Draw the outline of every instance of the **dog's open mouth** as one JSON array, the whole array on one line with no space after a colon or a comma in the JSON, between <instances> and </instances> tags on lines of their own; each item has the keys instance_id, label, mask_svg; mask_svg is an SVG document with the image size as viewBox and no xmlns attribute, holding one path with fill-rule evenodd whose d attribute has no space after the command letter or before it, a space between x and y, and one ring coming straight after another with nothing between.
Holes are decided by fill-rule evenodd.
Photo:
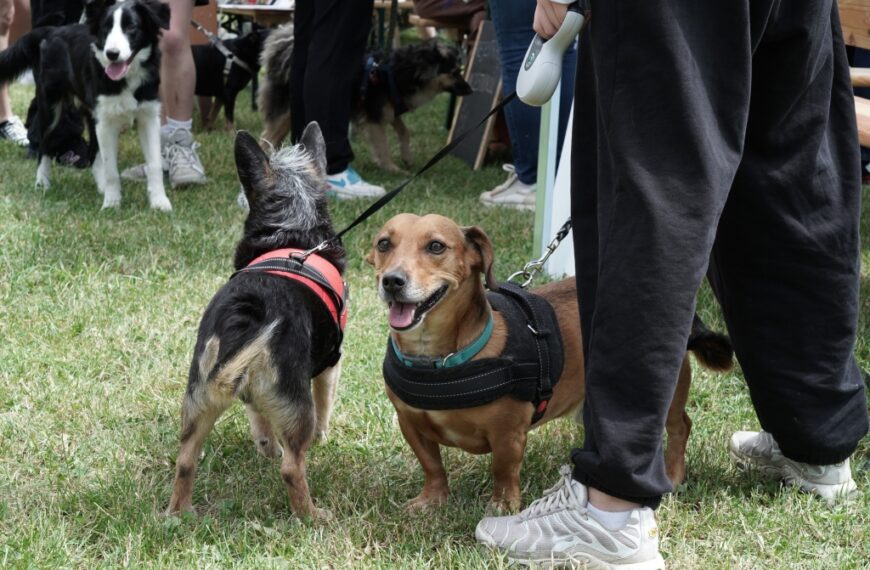
<instances>
[{"instance_id":1,"label":"dog's open mouth","mask_svg":"<svg viewBox=\"0 0 870 570\"><path fill-rule=\"evenodd\" d=\"M419 323L425 314L430 310L443 298L447 291L448 287L444 285L437 290L425 300L419 303L402 303L395 301L389 303L389 323L391 328L397 331L407 330Z\"/></svg>"},{"instance_id":2,"label":"dog's open mouth","mask_svg":"<svg viewBox=\"0 0 870 570\"><path fill-rule=\"evenodd\" d=\"M133 58L132 57L128 60L124 61L117 61L109 63L105 68L106 75L113 81L117 81L123 78L129 70Z\"/></svg>"}]
</instances>

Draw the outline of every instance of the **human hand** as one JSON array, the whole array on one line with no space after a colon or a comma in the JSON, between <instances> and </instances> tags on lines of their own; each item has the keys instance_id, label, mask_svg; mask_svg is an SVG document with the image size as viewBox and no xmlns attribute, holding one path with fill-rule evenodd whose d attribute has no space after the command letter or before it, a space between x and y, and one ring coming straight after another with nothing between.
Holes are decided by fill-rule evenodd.
<instances>
[{"instance_id":1,"label":"human hand","mask_svg":"<svg viewBox=\"0 0 870 570\"><path fill-rule=\"evenodd\" d=\"M533 30L544 39L549 39L559 30L567 12L568 5L547 0L537 0L537 4L534 16Z\"/></svg>"}]
</instances>

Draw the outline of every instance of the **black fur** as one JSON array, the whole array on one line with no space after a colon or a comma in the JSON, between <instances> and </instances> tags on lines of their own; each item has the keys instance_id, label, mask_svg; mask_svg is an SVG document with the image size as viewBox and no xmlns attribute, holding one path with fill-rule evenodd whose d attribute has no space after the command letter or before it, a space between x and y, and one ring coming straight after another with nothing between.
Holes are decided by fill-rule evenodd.
<instances>
[{"instance_id":1,"label":"black fur","mask_svg":"<svg viewBox=\"0 0 870 570\"><path fill-rule=\"evenodd\" d=\"M281 372L281 391L289 399L310 398L310 379L329 355L334 342L335 326L331 316L320 300L303 284L279 276L259 272L238 274L218 291L206 310L201 323L191 370L189 390L193 390L198 376L197 363L208 339L215 334L221 340L216 370L259 334L263 327L277 320L281 320L270 344L271 352L277 360L274 364ZM239 270L261 255L275 249L291 247L308 249L335 235L327 209L325 190L325 145L316 123L306 129L301 142L314 157L316 176L304 169L291 174L301 179L296 190L311 192L316 200L317 222L314 228L306 230L275 224L286 220L286 213L294 211L299 197L281 185L282 178L275 173L268 158L248 132L240 132L236 137L235 154L239 177L247 197L250 209L235 255L234 267ZM344 273L346 253L339 243L319 253Z\"/></svg>"},{"instance_id":2,"label":"black fur","mask_svg":"<svg viewBox=\"0 0 870 570\"><path fill-rule=\"evenodd\" d=\"M196 96L215 97L224 107L226 119L231 125L234 121L235 102L239 92L244 89L251 80L252 74L239 65L232 65L229 74L224 75L226 58L213 44L191 46L196 70L196 83L195 92ZM238 59L242 61L256 74L260 68L259 55L270 30L261 27L240 38L224 40L223 44Z\"/></svg>"},{"instance_id":3,"label":"black fur","mask_svg":"<svg viewBox=\"0 0 870 570\"><path fill-rule=\"evenodd\" d=\"M687 346L688 350L692 351L701 363L712 370L721 371L729 371L733 366L734 351L729 338L725 335L709 330L696 312L693 322L692 329Z\"/></svg>"},{"instance_id":4,"label":"black fur","mask_svg":"<svg viewBox=\"0 0 870 570\"><path fill-rule=\"evenodd\" d=\"M440 75L445 79L442 90L458 96L471 94L471 86L463 79L460 55L458 48L433 38L424 42L406 45L392 51L385 60L393 77L396 93L391 92L389 82L382 78L373 83L360 72L359 79L361 85L364 80L367 87L357 92L354 100L353 109L357 119L377 123L384 121L384 110L387 105L395 107L394 98L398 98L405 110L415 109L414 99ZM369 55L377 62L384 61L383 53L376 52Z\"/></svg>"}]
</instances>

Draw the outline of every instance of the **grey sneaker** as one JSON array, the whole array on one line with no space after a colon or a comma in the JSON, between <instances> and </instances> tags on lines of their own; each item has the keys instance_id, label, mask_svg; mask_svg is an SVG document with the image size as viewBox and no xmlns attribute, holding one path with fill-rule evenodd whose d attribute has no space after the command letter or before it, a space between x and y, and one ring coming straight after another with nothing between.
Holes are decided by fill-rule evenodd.
<instances>
[{"instance_id":1,"label":"grey sneaker","mask_svg":"<svg viewBox=\"0 0 870 570\"><path fill-rule=\"evenodd\" d=\"M120 175L122 179L134 181L146 181L147 177L146 172L146 165L143 163L124 169ZM164 173L168 173L169 169L169 165L167 153L167 138L161 133L160 137L161 145L161 160Z\"/></svg>"},{"instance_id":2,"label":"grey sneaker","mask_svg":"<svg viewBox=\"0 0 870 570\"><path fill-rule=\"evenodd\" d=\"M731 460L737 468L743 471L754 470L767 477L780 480L787 484L798 486L804 492L817 494L830 504L842 499L846 499L857 491L857 486L852 477L849 459L833 465L814 465L795 461L785 457L771 434L767 432L752 432L740 431L733 434L729 443Z\"/></svg>"},{"instance_id":3,"label":"grey sneaker","mask_svg":"<svg viewBox=\"0 0 870 570\"><path fill-rule=\"evenodd\" d=\"M506 181L489 191L481 193L478 200L485 206L505 206L520 210L535 210L536 198L535 186L521 182L516 175L514 165L506 164L502 167L508 174Z\"/></svg>"},{"instance_id":4,"label":"grey sneaker","mask_svg":"<svg viewBox=\"0 0 870 570\"><path fill-rule=\"evenodd\" d=\"M476 526L475 537L479 542L503 552L512 563L548 568L576 566L607 569L658 570L666 568L658 549L658 532L653 510L646 508L632 510L625 526L617 530L609 530L587 513L587 487L572 479L570 466L560 468L561 481L518 515L485 518Z\"/></svg>"},{"instance_id":5,"label":"grey sneaker","mask_svg":"<svg viewBox=\"0 0 870 570\"><path fill-rule=\"evenodd\" d=\"M192 133L188 130L178 128L167 139L165 145L170 183L173 188L181 185L202 184L206 182L205 172L197 153L198 144L194 142Z\"/></svg>"},{"instance_id":6,"label":"grey sneaker","mask_svg":"<svg viewBox=\"0 0 870 570\"><path fill-rule=\"evenodd\" d=\"M0 123L0 139L7 139L21 147L25 147L29 145L27 131L19 117L15 115L13 115L6 120Z\"/></svg>"}]
</instances>

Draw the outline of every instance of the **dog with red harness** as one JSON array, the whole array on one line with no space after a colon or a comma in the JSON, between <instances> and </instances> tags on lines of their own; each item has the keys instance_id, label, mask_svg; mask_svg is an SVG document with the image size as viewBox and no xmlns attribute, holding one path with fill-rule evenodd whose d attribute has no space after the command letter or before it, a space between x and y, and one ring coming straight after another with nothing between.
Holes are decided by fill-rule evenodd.
<instances>
[{"instance_id":1,"label":"dog with red harness","mask_svg":"<svg viewBox=\"0 0 870 570\"><path fill-rule=\"evenodd\" d=\"M235 256L235 273L211 300L201 321L182 407L181 443L169 512L193 511L192 493L197 463L205 440L220 415L238 398L245 403L256 450L265 457L282 457L280 471L287 488L293 513L301 517L325 518L329 514L313 505L306 478L305 457L311 443L326 436L340 370L341 347L347 316L347 287L343 280L346 253L337 239L327 210L325 142L317 123L308 124L297 146L280 150L269 159L249 133L241 132L236 136L235 155L238 172L250 209ZM328 239L329 246L309 254L314 247Z\"/></svg>"}]
</instances>

